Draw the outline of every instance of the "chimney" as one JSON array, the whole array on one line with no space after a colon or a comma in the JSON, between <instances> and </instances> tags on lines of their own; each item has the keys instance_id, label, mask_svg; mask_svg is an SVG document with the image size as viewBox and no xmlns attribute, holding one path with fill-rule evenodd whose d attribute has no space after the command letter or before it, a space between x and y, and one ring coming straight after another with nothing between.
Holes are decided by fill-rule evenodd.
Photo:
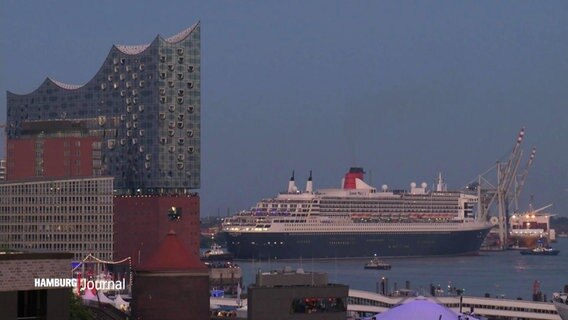
<instances>
[{"instance_id":1,"label":"chimney","mask_svg":"<svg viewBox=\"0 0 568 320\"><path fill-rule=\"evenodd\" d=\"M306 184L306 193L313 193L313 185L312 176L312 172L310 169L310 174Z\"/></svg>"},{"instance_id":2,"label":"chimney","mask_svg":"<svg viewBox=\"0 0 568 320\"><path fill-rule=\"evenodd\" d=\"M294 174L294 170L293 172L289 182L288 189L288 193L294 193L298 190L295 184Z\"/></svg>"},{"instance_id":3,"label":"chimney","mask_svg":"<svg viewBox=\"0 0 568 320\"><path fill-rule=\"evenodd\" d=\"M363 168L356 167L352 167L346 175L345 175L343 188L346 189L356 189L356 179L360 179L363 182L364 172Z\"/></svg>"}]
</instances>

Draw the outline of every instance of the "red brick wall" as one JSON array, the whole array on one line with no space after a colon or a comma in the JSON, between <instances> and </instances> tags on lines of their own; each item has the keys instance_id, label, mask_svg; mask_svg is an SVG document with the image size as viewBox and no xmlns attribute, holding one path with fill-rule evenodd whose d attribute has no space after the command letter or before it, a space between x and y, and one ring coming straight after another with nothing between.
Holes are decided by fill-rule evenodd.
<instances>
[{"instance_id":1,"label":"red brick wall","mask_svg":"<svg viewBox=\"0 0 568 320\"><path fill-rule=\"evenodd\" d=\"M93 175L93 156L92 143L100 139L93 137L84 137L82 138L52 138L44 140L44 154L43 159L44 165L44 177L88 177Z\"/></svg>"},{"instance_id":2,"label":"red brick wall","mask_svg":"<svg viewBox=\"0 0 568 320\"><path fill-rule=\"evenodd\" d=\"M199 219L199 196L115 196L114 201L114 260L121 259L131 256L133 265L144 262L157 248L159 243L167 234L171 230L175 231L179 238L191 254L199 255L199 242L200 238ZM171 222L168 217L168 210L172 206L182 208L182 217L180 221Z\"/></svg>"},{"instance_id":3,"label":"red brick wall","mask_svg":"<svg viewBox=\"0 0 568 320\"><path fill-rule=\"evenodd\" d=\"M35 177L35 139L20 139L16 140L7 140L7 173L6 180L20 180L32 177Z\"/></svg>"},{"instance_id":4,"label":"red brick wall","mask_svg":"<svg viewBox=\"0 0 568 320\"><path fill-rule=\"evenodd\" d=\"M68 137L64 138L49 138L43 139L43 157L41 157L43 172L39 177L53 178L89 177L93 176L93 153L92 146L94 141L101 141L96 137ZM20 180L38 177L36 170L36 138L8 140L7 165L7 180Z\"/></svg>"},{"instance_id":5,"label":"red brick wall","mask_svg":"<svg viewBox=\"0 0 568 320\"><path fill-rule=\"evenodd\" d=\"M158 273L148 274L142 274L136 273L133 280L132 301L131 305L132 309L132 319L145 319L176 320L180 319L209 320L209 279L207 271L203 272L205 273L192 275L181 275L170 277L162 276Z\"/></svg>"}]
</instances>

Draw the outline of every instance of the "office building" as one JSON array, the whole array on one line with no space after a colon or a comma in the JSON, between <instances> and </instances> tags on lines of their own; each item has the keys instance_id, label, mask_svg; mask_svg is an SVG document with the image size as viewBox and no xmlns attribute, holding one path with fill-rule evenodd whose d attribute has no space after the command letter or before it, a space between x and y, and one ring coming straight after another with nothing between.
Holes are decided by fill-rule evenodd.
<instances>
[{"instance_id":1,"label":"office building","mask_svg":"<svg viewBox=\"0 0 568 320\"><path fill-rule=\"evenodd\" d=\"M80 261L90 253L101 259L108 260L112 259L113 249L113 212L112 177L99 177L93 178L58 180L48 180L21 182L6 182L0 184L0 246L18 250L42 252L73 252L73 261Z\"/></svg>"},{"instance_id":2,"label":"office building","mask_svg":"<svg viewBox=\"0 0 568 320\"><path fill-rule=\"evenodd\" d=\"M263 319L290 320L297 319L323 319L327 320L336 319L347 319L347 300L349 288L345 285L328 283L328 278L326 273L305 272L301 269L295 270L285 267L283 271L259 272L256 276L256 283L248 286L248 320Z\"/></svg>"}]
</instances>

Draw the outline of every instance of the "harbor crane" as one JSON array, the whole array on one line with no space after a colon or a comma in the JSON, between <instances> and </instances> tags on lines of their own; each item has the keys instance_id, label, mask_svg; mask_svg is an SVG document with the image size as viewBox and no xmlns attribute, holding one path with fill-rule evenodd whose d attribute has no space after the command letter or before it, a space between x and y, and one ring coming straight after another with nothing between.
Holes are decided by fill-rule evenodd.
<instances>
[{"instance_id":1,"label":"harbor crane","mask_svg":"<svg viewBox=\"0 0 568 320\"><path fill-rule=\"evenodd\" d=\"M533 147L531 153L531 154L525 166L523 171L520 175L516 176L515 177L515 191L513 194L515 206L515 211L519 211L519 206L518 202L520 194L524 186L528 172L534 160L536 153L536 147Z\"/></svg>"},{"instance_id":2,"label":"harbor crane","mask_svg":"<svg viewBox=\"0 0 568 320\"><path fill-rule=\"evenodd\" d=\"M498 214L496 218L499 228L499 237L501 249L505 249L507 244L508 232L508 228L509 206L512 198L518 210L518 197L524 185L528 171L534 159L537 150L534 148L522 174L518 176L517 175L523 152L521 145L524 138L525 131L524 126L520 131L512 151L506 162L497 162L496 166L487 171L479 176L477 184L480 218L484 220L488 219L490 208L496 202ZM497 181L496 186L490 183L484 176L495 167L497 172Z\"/></svg>"}]
</instances>

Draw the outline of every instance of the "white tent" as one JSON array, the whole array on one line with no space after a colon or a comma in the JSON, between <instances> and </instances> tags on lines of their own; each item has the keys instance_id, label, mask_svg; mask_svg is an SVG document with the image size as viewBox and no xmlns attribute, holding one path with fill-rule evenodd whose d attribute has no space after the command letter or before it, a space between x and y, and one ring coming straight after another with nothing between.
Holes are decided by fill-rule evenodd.
<instances>
[{"instance_id":1,"label":"white tent","mask_svg":"<svg viewBox=\"0 0 568 320\"><path fill-rule=\"evenodd\" d=\"M84 294L81 298L85 301L94 302L98 302L110 304L116 303L101 292L97 292L97 294L94 294L92 290L88 289L86 289Z\"/></svg>"},{"instance_id":2,"label":"white tent","mask_svg":"<svg viewBox=\"0 0 568 320\"><path fill-rule=\"evenodd\" d=\"M92 290L87 289L82 297L83 300L92 301L97 301L97 297L95 295L92 291Z\"/></svg>"},{"instance_id":3,"label":"white tent","mask_svg":"<svg viewBox=\"0 0 568 320\"><path fill-rule=\"evenodd\" d=\"M460 315L452 310L445 307L435 302L422 297L419 297L394 308L366 319L371 320L387 320L410 319L425 319L448 320L466 319L473 320L479 320L469 315Z\"/></svg>"},{"instance_id":4,"label":"white tent","mask_svg":"<svg viewBox=\"0 0 568 320\"><path fill-rule=\"evenodd\" d=\"M114 301L110 299L104 294L101 292L97 292L98 298L99 299L101 303L114 304Z\"/></svg>"},{"instance_id":5,"label":"white tent","mask_svg":"<svg viewBox=\"0 0 568 320\"><path fill-rule=\"evenodd\" d=\"M118 309L124 311L128 310L129 306L129 302L126 302L118 293L114 301L114 307Z\"/></svg>"}]
</instances>

